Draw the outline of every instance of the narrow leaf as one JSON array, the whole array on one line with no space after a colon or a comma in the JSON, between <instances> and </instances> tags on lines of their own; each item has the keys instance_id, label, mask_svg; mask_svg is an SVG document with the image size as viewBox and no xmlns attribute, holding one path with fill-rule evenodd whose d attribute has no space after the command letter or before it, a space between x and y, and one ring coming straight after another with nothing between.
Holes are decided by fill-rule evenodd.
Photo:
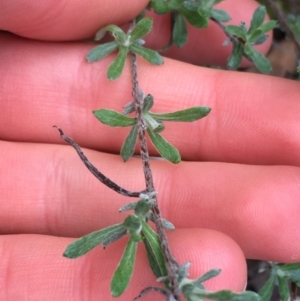
<instances>
[{"instance_id":1,"label":"narrow leaf","mask_svg":"<svg viewBox=\"0 0 300 301\"><path fill-rule=\"evenodd\" d=\"M266 57L262 55L262 54L252 47L250 45L246 44L244 48L244 50L245 54L249 56L252 60L253 62L260 72L265 73L270 73L272 69L270 63Z\"/></svg>"},{"instance_id":2,"label":"narrow leaf","mask_svg":"<svg viewBox=\"0 0 300 301\"><path fill-rule=\"evenodd\" d=\"M118 40L124 40L125 42L126 36L122 29L115 25L109 25L103 28L98 31L97 32L95 36L95 40L98 41L102 39L105 35L107 31L111 32L116 37L118 37Z\"/></svg>"},{"instance_id":3,"label":"narrow leaf","mask_svg":"<svg viewBox=\"0 0 300 301\"><path fill-rule=\"evenodd\" d=\"M167 141L160 135L159 134L154 132L147 128L147 132L154 146L160 154L163 157L173 163L179 163L181 160L180 154L179 154L178 150Z\"/></svg>"},{"instance_id":4,"label":"narrow leaf","mask_svg":"<svg viewBox=\"0 0 300 301\"><path fill-rule=\"evenodd\" d=\"M133 42L139 39L140 39L146 35L151 31L153 22L152 18L144 18L138 22L129 35L130 35L130 42Z\"/></svg>"},{"instance_id":5,"label":"narrow leaf","mask_svg":"<svg viewBox=\"0 0 300 301\"><path fill-rule=\"evenodd\" d=\"M184 6L182 6L179 11L186 19L190 24L198 28L204 28L208 27L208 18L206 17L201 16L198 12L199 11L194 11L186 9Z\"/></svg>"},{"instance_id":6,"label":"narrow leaf","mask_svg":"<svg viewBox=\"0 0 300 301\"><path fill-rule=\"evenodd\" d=\"M203 298L207 298L218 301L260 301L260 299L259 295L253 292L249 291L247 291L239 293L235 293L231 291L225 290L214 292L210 292L203 290L198 289L192 293L195 294L193 295Z\"/></svg>"},{"instance_id":7,"label":"narrow leaf","mask_svg":"<svg viewBox=\"0 0 300 301\"><path fill-rule=\"evenodd\" d=\"M153 96L150 94L149 94L144 98L143 107L143 111L145 112L150 110L154 104Z\"/></svg>"},{"instance_id":8,"label":"narrow leaf","mask_svg":"<svg viewBox=\"0 0 300 301\"><path fill-rule=\"evenodd\" d=\"M227 22L232 19L231 18L230 15L226 12L222 10L216 9L212 9L211 12L211 16L216 20L220 22Z\"/></svg>"},{"instance_id":9,"label":"narrow leaf","mask_svg":"<svg viewBox=\"0 0 300 301\"><path fill-rule=\"evenodd\" d=\"M92 62L97 61L103 58L111 53L117 49L118 49L119 46L117 42L116 41L112 41L114 42L107 43L96 47L91 50L88 54L86 58L86 59L88 62Z\"/></svg>"},{"instance_id":10,"label":"narrow leaf","mask_svg":"<svg viewBox=\"0 0 300 301\"><path fill-rule=\"evenodd\" d=\"M204 282L214 277L215 277L221 273L221 269L213 269L211 270L210 270L200 277L194 281L193 281L196 286L197 286L203 282Z\"/></svg>"},{"instance_id":11,"label":"narrow leaf","mask_svg":"<svg viewBox=\"0 0 300 301\"><path fill-rule=\"evenodd\" d=\"M136 143L138 134L138 127L136 123L131 129L129 134L123 144L120 152L122 159L123 159L125 163L134 153Z\"/></svg>"},{"instance_id":12,"label":"narrow leaf","mask_svg":"<svg viewBox=\"0 0 300 301\"><path fill-rule=\"evenodd\" d=\"M240 38L245 41L246 41L246 33L241 27L233 25L227 25L226 27L225 25L225 30L227 33Z\"/></svg>"},{"instance_id":13,"label":"narrow leaf","mask_svg":"<svg viewBox=\"0 0 300 301\"><path fill-rule=\"evenodd\" d=\"M166 121L183 122L192 122L200 119L208 115L211 110L211 108L199 106L195 107L194 107L183 110L167 113L148 113L154 118L160 120Z\"/></svg>"},{"instance_id":14,"label":"narrow leaf","mask_svg":"<svg viewBox=\"0 0 300 301\"><path fill-rule=\"evenodd\" d=\"M275 275L271 275L267 282L264 285L260 290L258 293L261 299L261 301L269 301L271 297L273 290L274 287Z\"/></svg>"},{"instance_id":15,"label":"narrow leaf","mask_svg":"<svg viewBox=\"0 0 300 301\"><path fill-rule=\"evenodd\" d=\"M142 232L144 236L144 243L146 250L149 263L150 266L155 276L158 277L166 276L167 274L164 258L163 253L161 247L160 241L157 235L153 229L144 221L142 221Z\"/></svg>"},{"instance_id":16,"label":"narrow leaf","mask_svg":"<svg viewBox=\"0 0 300 301\"><path fill-rule=\"evenodd\" d=\"M253 42L253 45L258 45L262 44L268 39L268 35L263 35L261 36Z\"/></svg>"},{"instance_id":17,"label":"narrow leaf","mask_svg":"<svg viewBox=\"0 0 300 301\"><path fill-rule=\"evenodd\" d=\"M162 223L164 228L168 230L174 230L175 228L175 226L169 221L163 218L162 219ZM148 216L146 217L154 223L154 220L153 215L150 211L146 216Z\"/></svg>"},{"instance_id":18,"label":"narrow leaf","mask_svg":"<svg viewBox=\"0 0 300 301\"><path fill-rule=\"evenodd\" d=\"M290 291L288 283L286 279L282 277L277 277L278 283L279 293L283 301L288 301L288 300L290 296Z\"/></svg>"},{"instance_id":19,"label":"narrow leaf","mask_svg":"<svg viewBox=\"0 0 300 301\"><path fill-rule=\"evenodd\" d=\"M240 65L242 61L243 51L243 45L239 42L233 42L233 46L232 53L228 59L227 61L227 65L229 69L237 69Z\"/></svg>"},{"instance_id":20,"label":"narrow leaf","mask_svg":"<svg viewBox=\"0 0 300 301\"><path fill-rule=\"evenodd\" d=\"M187 39L187 29L184 17L180 14L179 13L175 13L174 25L172 33L172 36L174 44L178 47L181 47L186 43Z\"/></svg>"},{"instance_id":21,"label":"narrow leaf","mask_svg":"<svg viewBox=\"0 0 300 301\"><path fill-rule=\"evenodd\" d=\"M293 263L291 264L285 264L281 266L278 266L278 268L279 270L284 272L286 276L287 276L294 282L299 282L300 280L300 263Z\"/></svg>"},{"instance_id":22,"label":"narrow leaf","mask_svg":"<svg viewBox=\"0 0 300 301\"><path fill-rule=\"evenodd\" d=\"M132 44L129 48L134 52L141 56L145 59L152 64L156 65L160 65L163 64L163 59L159 54L158 52L152 50L141 46L136 44Z\"/></svg>"},{"instance_id":23,"label":"narrow leaf","mask_svg":"<svg viewBox=\"0 0 300 301\"><path fill-rule=\"evenodd\" d=\"M119 113L113 110L107 109L101 109L97 110L94 110L93 113L96 118L101 122L104 124L114 127L124 127L134 125L136 124L136 118L129 117L125 115Z\"/></svg>"},{"instance_id":24,"label":"narrow leaf","mask_svg":"<svg viewBox=\"0 0 300 301\"><path fill-rule=\"evenodd\" d=\"M113 235L117 233L124 233L124 235L126 234L126 230L123 225L124 224L117 224L112 226L111 226L98 231L93 232L82 237L70 244L66 249L63 255L64 256L70 258L75 258L83 255L94 248ZM124 232L125 229L125 233Z\"/></svg>"},{"instance_id":25,"label":"narrow leaf","mask_svg":"<svg viewBox=\"0 0 300 301\"><path fill-rule=\"evenodd\" d=\"M156 132L160 132L164 129L164 125L160 122L156 121L149 113L145 113L144 112L143 117L147 125L152 131Z\"/></svg>"},{"instance_id":26,"label":"narrow leaf","mask_svg":"<svg viewBox=\"0 0 300 301\"><path fill-rule=\"evenodd\" d=\"M116 58L113 62L109 67L107 72L107 76L109 80L114 80L118 78L121 74L123 70L126 61L127 51L127 47L121 46L120 45L118 54Z\"/></svg>"},{"instance_id":27,"label":"narrow leaf","mask_svg":"<svg viewBox=\"0 0 300 301\"><path fill-rule=\"evenodd\" d=\"M266 33L273 29L276 26L277 22L278 21L272 20L269 21L265 23L260 26L260 31L261 29L262 33Z\"/></svg>"},{"instance_id":28,"label":"narrow leaf","mask_svg":"<svg viewBox=\"0 0 300 301\"><path fill-rule=\"evenodd\" d=\"M170 10L168 2L159 0L154 0L156 1L151 1L151 5L154 10L157 14L164 14L169 12Z\"/></svg>"},{"instance_id":29,"label":"narrow leaf","mask_svg":"<svg viewBox=\"0 0 300 301\"><path fill-rule=\"evenodd\" d=\"M250 27L248 33L249 34L250 34L260 26L263 24L266 14L266 8L263 6L259 6L255 11L252 18Z\"/></svg>"},{"instance_id":30,"label":"narrow leaf","mask_svg":"<svg viewBox=\"0 0 300 301\"><path fill-rule=\"evenodd\" d=\"M123 212L129 210L134 210L135 207L138 202L133 202L129 203L123 206L119 209L119 212Z\"/></svg>"},{"instance_id":31,"label":"narrow leaf","mask_svg":"<svg viewBox=\"0 0 300 301\"><path fill-rule=\"evenodd\" d=\"M111 292L114 298L119 296L125 291L129 284L133 271L134 264L137 247L137 242L136 242L131 239L129 239L124 252L116 270L114 273L111 283Z\"/></svg>"}]
</instances>

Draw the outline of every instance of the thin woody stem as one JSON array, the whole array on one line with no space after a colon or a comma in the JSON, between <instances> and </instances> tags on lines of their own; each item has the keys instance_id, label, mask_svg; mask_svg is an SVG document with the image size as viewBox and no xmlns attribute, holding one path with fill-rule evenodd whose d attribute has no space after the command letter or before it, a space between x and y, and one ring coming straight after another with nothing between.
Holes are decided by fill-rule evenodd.
<instances>
[{"instance_id":1,"label":"thin woody stem","mask_svg":"<svg viewBox=\"0 0 300 301\"><path fill-rule=\"evenodd\" d=\"M146 128L147 128L142 115L143 93L140 89L138 84L137 63L136 54L130 51L131 66L132 78L132 94L134 99L134 103L138 128L138 136L140 144L140 151L143 167L146 186L146 192L149 193L155 192L152 173L150 165L149 153L145 135ZM160 238L162 250L163 252L170 286L170 290L175 300L180 300L179 293L179 288L177 276L177 271L179 266L177 262L173 256L170 249L166 233L163 226L161 214L158 205L156 196L153 196L154 204L152 207L153 216L159 238Z\"/></svg>"},{"instance_id":2,"label":"thin woody stem","mask_svg":"<svg viewBox=\"0 0 300 301\"><path fill-rule=\"evenodd\" d=\"M136 192L132 192L125 189L121 187L107 177L98 170L87 158L82 151L78 144L70 138L64 134L64 133L57 125L53 127L57 128L60 133L62 139L72 146L76 151L82 161L92 174L101 182L108 187L120 194L129 197L139 197L140 194L146 192L144 191Z\"/></svg>"}]
</instances>

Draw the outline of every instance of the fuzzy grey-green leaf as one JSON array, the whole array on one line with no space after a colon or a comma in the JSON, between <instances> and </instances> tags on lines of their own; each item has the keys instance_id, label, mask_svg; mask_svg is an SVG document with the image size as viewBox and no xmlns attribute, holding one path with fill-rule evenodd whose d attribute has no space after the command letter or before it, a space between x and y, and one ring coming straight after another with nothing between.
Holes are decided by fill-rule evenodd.
<instances>
[{"instance_id":1,"label":"fuzzy grey-green leaf","mask_svg":"<svg viewBox=\"0 0 300 301\"><path fill-rule=\"evenodd\" d=\"M300 263L293 263L291 264L286 264L278 266L278 269L281 271L294 282L299 282L300 280Z\"/></svg>"},{"instance_id":2,"label":"fuzzy grey-green leaf","mask_svg":"<svg viewBox=\"0 0 300 301\"><path fill-rule=\"evenodd\" d=\"M216 9L212 9L211 12L211 16L216 20L220 22L227 22L232 19L231 18L230 15L226 12L222 10Z\"/></svg>"},{"instance_id":3,"label":"fuzzy grey-green leaf","mask_svg":"<svg viewBox=\"0 0 300 301\"><path fill-rule=\"evenodd\" d=\"M133 271L135 258L137 247L137 242L136 242L131 239L129 239L124 252L116 270L114 273L111 283L111 292L114 298L119 296L125 291L129 284Z\"/></svg>"},{"instance_id":4,"label":"fuzzy grey-green leaf","mask_svg":"<svg viewBox=\"0 0 300 301\"><path fill-rule=\"evenodd\" d=\"M129 134L123 144L120 152L122 159L123 159L125 163L134 153L136 143L138 134L138 128L136 123L131 129Z\"/></svg>"},{"instance_id":5,"label":"fuzzy grey-green leaf","mask_svg":"<svg viewBox=\"0 0 300 301\"><path fill-rule=\"evenodd\" d=\"M127 51L127 47L123 46L119 46L119 51L117 56L113 62L109 67L107 73L107 78L110 80L114 80L120 77L120 76L122 72L126 61Z\"/></svg>"},{"instance_id":6,"label":"fuzzy grey-green leaf","mask_svg":"<svg viewBox=\"0 0 300 301\"><path fill-rule=\"evenodd\" d=\"M239 42L233 42L233 46L232 53L228 59L227 61L227 65L229 69L237 69L240 65L242 61L243 51L243 45Z\"/></svg>"},{"instance_id":7,"label":"fuzzy grey-green leaf","mask_svg":"<svg viewBox=\"0 0 300 301\"><path fill-rule=\"evenodd\" d=\"M269 301L271 297L273 291L275 278L275 275L271 275L270 277L264 285L260 290L258 293L261 299L261 301Z\"/></svg>"},{"instance_id":8,"label":"fuzzy grey-green leaf","mask_svg":"<svg viewBox=\"0 0 300 301\"><path fill-rule=\"evenodd\" d=\"M152 50L141 46L136 44L132 44L129 48L134 52L139 55L152 64L156 65L160 65L163 64L163 59L159 54L158 52Z\"/></svg>"},{"instance_id":9,"label":"fuzzy grey-green leaf","mask_svg":"<svg viewBox=\"0 0 300 301\"><path fill-rule=\"evenodd\" d=\"M236 293L228 290L224 290L215 292L211 292L203 290L197 288L194 293L194 295L199 297L202 298L206 298L218 301L260 301L259 295L253 292L249 291L242 292L240 293Z\"/></svg>"},{"instance_id":10,"label":"fuzzy grey-green leaf","mask_svg":"<svg viewBox=\"0 0 300 301\"><path fill-rule=\"evenodd\" d=\"M195 284L197 286L203 282L204 282L214 277L215 277L221 273L221 269L213 269L211 270L210 270L204 274L200 277L193 281Z\"/></svg>"},{"instance_id":11,"label":"fuzzy grey-green leaf","mask_svg":"<svg viewBox=\"0 0 300 301\"><path fill-rule=\"evenodd\" d=\"M183 110L167 113L153 113L149 112L149 115L156 119L165 121L182 122L192 122L200 119L208 115L211 110L211 108L202 106L198 106L194 107Z\"/></svg>"},{"instance_id":12,"label":"fuzzy grey-green leaf","mask_svg":"<svg viewBox=\"0 0 300 301\"><path fill-rule=\"evenodd\" d=\"M225 27L225 31L230 34L234 36L236 36L244 40L246 40L246 32L240 27L233 25L228 25L226 26Z\"/></svg>"},{"instance_id":13,"label":"fuzzy grey-green leaf","mask_svg":"<svg viewBox=\"0 0 300 301\"><path fill-rule=\"evenodd\" d=\"M142 230L144 237L144 243L146 250L149 263L150 266L153 272L156 277L161 277L167 275L167 274L163 253L161 247L160 241L157 235L149 225L144 221L142 221Z\"/></svg>"},{"instance_id":14,"label":"fuzzy grey-green leaf","mask_svg":"<svg viewBox=\"0 0 300 301\"><path fill-rule=\"evenodd\" d=\"M173 163L179 163L181 160L180 154L179 154L178 150L167 141L160 135L159 134L154 132L147 128L147 132L154 146L163 158L164 158Z\"/></svg>"},{"instance_id":15,"label":"fuzzy grey-green leaf","mask_svg":"<svg viewBox=\"0 0 300 301\"><path fill-rule=\"evenodd\" d=\"M117 42L115 41L107 43L96 47L92 49L91 49L86 58L88 62L94 62L99 60L103 58L108 55L114 51L118 49L119 46Z\"/></svg>"},{"instance_id":16,"label":"fuzzy grey-green leaf","mask_svg":"<svg viewBox=\"0 0 300 301\"><path fill-rule=\"evenodd\" d=\"M269 60L259 52L251 46L247 44L246 44L244 48L244 50L245 54L251 58L253 62L260 72L265 73L270 73L272 69Z\"/></svg>"},{"instance_id":17,"label":"fuzzy grey-green leaf","mask_svg":"<svg viewBox=\"0 0 300 301\"><path fill-rule=\"evenodd\" d=\"M136 124L136 118L129 117L125 115L119 113L113 110L107 109L101 109L93 111L93 113L98 120L104 124L114 127L124 127L131 126Z\"/></svg>"},{"instance_id":18,"label":"fuzzy grey-green leaf","mask_svg":"<svg viewBox=\"0 0 300 301\"><path fill-rule=\"evenodd\" d=\"M176 13L175 16L174 25L172 34L172 38L174 43L177 47L181 47L186 43L187 39L187 29L185 20L182 14Z\"/></svg>"},{"instance_id":19,"label":"fuzzy grey-green leaf","mask_svg":"<svg viewBox=\"0 0 300 301\"><path fill-rule=\"evenodd\" d=\"M250 27L248 33L249 34L250 34L260 26L263 24L266 14L266 8L263 6L259 6L255 11L252 18Z\"/></svg>"},{"instance_id":20,"label":"fuzzy grey-green leaf","mask_svg":"<svg viewBox=\"0 0 300 301\"><path fill-rule=\"evenodd\" d=\"M277 277L278 283L279 293L282 299L282 301L288 301L288 300L290 296L290 291L289 286L287 281L288 280L283 277Z\"/></svg>"},{"instance_id":21,"label":"fuzzy grey-green leaf","mask_svg":"<svg viewBox=\"0 0 300 301\"><path fill-rule=\"evenodd\" d=\"M111 226L98 231L93 232L82 237L76 240L67 247L63 255L64 256L70 258L76 258L85 254L94 248L113 235L117 233L122 233L126 234L126 230L123 225L124 224L118 224Z\"/></svg>"},{"instance_id":22,"label":"fuzzy grey-green leaf","mask_svg":"<svg viewBox=\"0 0 300 301\"><path fill-rule=\"evenodd\" d=\"M151 31L153 22L152 18L145 18L141 20L140 20L133 29L130 34L130 42L133 42L139 39L140 39L146 35Z\"/></svg>"}]
</instances>

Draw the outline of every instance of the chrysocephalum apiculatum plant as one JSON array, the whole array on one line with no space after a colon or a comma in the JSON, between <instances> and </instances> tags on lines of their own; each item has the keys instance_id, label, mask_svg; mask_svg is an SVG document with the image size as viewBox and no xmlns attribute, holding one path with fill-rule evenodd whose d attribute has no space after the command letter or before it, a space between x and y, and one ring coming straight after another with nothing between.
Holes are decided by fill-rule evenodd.
<instances>
[{"instance_id":1,"label":"chrysocephalum apiculatum plant","mask_svg":"<svg viewBox=\"0 0 300 301\"><path fill-rule=\"evenodd\" d=\"M278 285L283 301L287 301L290 295L289 282L292 281L292 288L300 285L300 263L292 264L284 264L270 263L271 271L269 280L258 294L248 291L237 293L225 290L215 292L207 291L203 283L207 280L218 275L222 270L213 269L196 279L188 279L189 262L180 266L173 256L169 246L165 231L174 229L172 223L162 218L158 204L150 164L146 135L162 157L171 162L177 164L181 160L179 151L161 135L165 127L164 122L192 122L200 119L208 115L211 109L205 106L198 106L174 112L160 113L154 113L150 111L154 103L154 98L151 94L145 93L139 88L136 55L140 55L151 64L159 65L163 63L163 59L159 53L145 47L142 38L151 31L153 19L144 17L144 12L132 21L127 33L115 25L109 25L97 32L95 39L99 41L108 31L114 37L114 41L102 44L92 49L88 54L86 58L88 62L95 62L112 53L117 51L117 55L107 70L107 77L110 81L120 77L128 56L131 62L132 86L132 92L133 100L125 105L122 113L107 109L94 110L94 115L100 122L113 127L129 127L129 133L122 146L120 153L125 162L134 154L136 143L140 144L140 154L144 172L145 182L145 189L141 191L129 191L121 187L96 169L83 153L78 145L58 127L61 137L76 150L80 158L92 174L101 182L118 193L126 197L132 197L138 199L121 207L120 212L130 210L134 212L127 216L122 223L116 224L84 236L69 245L63 255L69 258L78 258L99 245L104 247L124 236L128 237L127 243L119 263L113 275L111 283L111 292L114 297L120 296L128 287L132 273L138 244L143 243L147 253L150 268L161 283L160 287L148 287L138 294L136 299L151 291L155 291L165 295L167 300L180 300L181 293L187 301L201 300L205 298L220 301L269 301L274 285ZM237 26L225 24L231 17L224 11L213 7L222 0L153 0L148 4L147 9L152 9L159 14L171 13L172 34L168 44L165 49L174 44L179 47L183 47L187 40L187 22L198 28L207 27L210 19L221 27L227 37L223 45L233 44L232 53L228 59L228 69L234 69L238 68L243 57L253 62L261 72L268 73L272 70L269 61L253 47L264 42L267 38L266 33L276 25L275 21L264 22L266 11L262 5L255 10L249 29L244 22ZM148 225L149 220L155 224L157 233ZM133 117L127 115L134 113Z\"/></svg>"}]
</instances>

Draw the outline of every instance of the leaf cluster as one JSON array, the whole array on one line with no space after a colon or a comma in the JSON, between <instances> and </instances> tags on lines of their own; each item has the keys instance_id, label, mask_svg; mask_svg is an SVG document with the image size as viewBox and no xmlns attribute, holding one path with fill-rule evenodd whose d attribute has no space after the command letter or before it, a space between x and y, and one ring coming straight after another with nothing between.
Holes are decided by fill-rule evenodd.
<instances>
[{"instance_id":1,"label":"leaf cluster","mask_svg":"<svg viewBox=\"0 0 300 301\"><path fill-rule=\"evenodd\" d=\"M232 41L233 45L232 54L228 59L227 64L230 69L236 69L241 63L243 56L254 63L257 68L263 73L270 73L271 69L271 65L267 58L258 51L252 46L257 45L264 43L268 37L266 33L273 29L276 25L276 21L272 20L265 23L264 22L266 15L266 8L263 6L259 6L255 11L253 15L249 30L244 22L237 26L233 25L229 25L225 26L226 33L230 35L229 39Z\"/></svg>"},{"instance_id":2,"label":"leaf cluster","mask_svg":"<svg viewBox=\"0 0 300 301\"><path fill-rule=\"evenodd\" d=\"M183 110L166 113L154 113L150 111L154 103L152 95L149 94L144 98L143 105L142 115L146 125L146 130L151 142L161 156L173 163L179 163L181 159L179 151L160 134L165 128L163 121L184 122L192 122L200 119L206 116L210 112L210 108L206 107L198 106ZM119 113L113 110L105 109L95 110L93 113L98 120L104 124L114 127L127 127L131 126L131 129L121 148L121 155L124 161L126 161L134 154L135 146L137 142L138 134L138 126L136 118L127 116L130 113L134 111L134 106L133 102L126 105L123 113Z\"/></svg>"},{"instance_id":3,"label":"leaf cluster","mask_svg":"<svg viewBox=\"0 0 300 301\"><path fill-rule=\"evenodd\" d=\"M190 0L152 0L150 3L150 7L154 9L157 14L161 14L172 13L172 41L176 46L181 47L187 42L187 23L188 23L197 28L204 28L208 26L208 22L210 18L212 18L221 22L226 22L231 19L228 13L222 10L212 8L215 5L223 0L198 0L194 1Z\"/></svg>"},{"instance_id":4,"label":"leaf cluster","mask_svg":"<svg viewBox=\"0 0 300 301\"><path fill-rule=\"evenodd\" d=\"M86 58L88 62L94 62L99 60L105 57L114 51L118 50L117 56L113 62L110 65L107 72L107 76L109 80L114 80L121 76L126 60L127 53L131 51L141 56L146 60L152 64L157 65L163 64L163 60L161 56L156 52L150 49L143 47L144 41L141 39L150 32L152 28L153 20L150 18L144 18L137 23L135 27L126 34L124 32L121 28L115 25L110 25L98 31L95 38L97 40L101 40L107 32L111 33L115 40L111 42L100 45L92 49L88 54Z\"/></svg>"},{"instance_id":5,"label":"leaf cluster","mask_svg":"<svg viewBox=\"0 0 300 301\"><path fill-rule=\"evenodd\" d=\"M289 286L290 282L295 283L300 288L300 263L286 264L272 263L271 274L268 280L259 292L260 297L262 301L269 301L271 297L275 285L279 286L278 287L281 298L284 301L288 301L291 295Z\"/></svg>"}]
</instances>

